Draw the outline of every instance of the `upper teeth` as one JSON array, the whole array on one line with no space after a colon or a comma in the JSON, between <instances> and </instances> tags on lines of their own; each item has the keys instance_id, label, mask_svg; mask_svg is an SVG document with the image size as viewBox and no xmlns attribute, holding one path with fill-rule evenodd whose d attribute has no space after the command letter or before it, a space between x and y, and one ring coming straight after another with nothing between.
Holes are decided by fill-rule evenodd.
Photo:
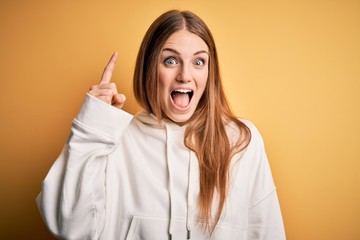
<instances>
[{"instance_id":1,"label":"upper teeth","mask_svg":"<svg viewBox=\"0 0 360 240\"><path fill-rule=\"evenodd\" d=\"M185 93L189 93L193 91L186 89L179 89L177 90L173 90L176 92Z\"/></svg>"}]
</instances>

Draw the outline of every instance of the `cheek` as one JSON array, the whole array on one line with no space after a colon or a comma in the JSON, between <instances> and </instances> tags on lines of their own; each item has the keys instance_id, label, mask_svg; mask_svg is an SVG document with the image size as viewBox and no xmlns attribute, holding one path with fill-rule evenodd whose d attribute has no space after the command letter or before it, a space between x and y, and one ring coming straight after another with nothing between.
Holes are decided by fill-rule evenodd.
<instances>
[{"instance_id":1,"label":"cheek","mask_svg":"<svg viewBox=\"0 0 360 240\"><path fill-rule=\"evenodd\" d=\"M203 90L204 90L207 84L208 78L208 71L204 71L203 73L199 74L198 79L198 87Z\"/></svg>"},{"instance_id":2,"label":"cheek","mask_svg":"<svg viewBox=\"0 0 360 240\"><path fill-rule=\"evenodd\" d=\"M169 69L163 68L159 68L158 72L159 74L159 85L162 87L167 87L171 82L175 75L174 71Z\"/></svg>"},{"instance_id":3,"label":"cheek","mask_svg":"<svg viewBox=\"0 0 360 240\"><path fill-rule=\"evenodd\" d=\"M171 80L170 82L169 74L167 71L161 70L159 72L159 83L158 81L159 87L159 91L161 102L163 102L167 100L169 96L169 87Z\"/></svg>"},{"instance_id":4,"label":"cheek","mask_svg":"<svg viewBox=\"0 0 360 240\"><path fill-rule=\"evenodd\" d=\"M163 93L164 89L165 89L167 84L166 85L167 81L166 74L164 73L165 72L160 70L159 73L159 82L160 92Z\"/></svg>"}]
</instances>

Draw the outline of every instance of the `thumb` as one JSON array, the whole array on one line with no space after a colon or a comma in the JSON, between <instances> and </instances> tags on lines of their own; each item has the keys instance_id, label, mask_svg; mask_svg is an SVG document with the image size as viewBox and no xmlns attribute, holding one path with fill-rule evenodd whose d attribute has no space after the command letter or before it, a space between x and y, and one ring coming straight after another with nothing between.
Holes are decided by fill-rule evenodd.
<instances>
[{"instance_id":1,"label":"thumb","mask_svg":"<svg viewBox=\"0 0 360 240\"><path fill-rule=\"evenodd\" d=\"M115 94L113 97L113 99L112 106L117 107L115 108L121 109L123 106L126 100L126 96L123 94Z\"/></svg>"}]
</instances>

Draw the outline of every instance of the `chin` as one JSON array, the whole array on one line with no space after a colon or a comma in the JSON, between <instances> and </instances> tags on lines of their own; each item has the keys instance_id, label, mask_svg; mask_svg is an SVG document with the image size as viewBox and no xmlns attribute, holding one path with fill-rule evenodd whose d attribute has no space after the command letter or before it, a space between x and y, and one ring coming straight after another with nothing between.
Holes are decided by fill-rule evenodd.
<instances>
[{"instance_id":1,"label":"chin","mask_svg":"<svg viewBox=\"0 0 360 240\"><path fill-rule=\"evenodd\" d=\"M185 123L191 118L189 117L170 117L171 120L175 123L179 125L187 124Z\"/></svg>"},{"instance_id":2,"label":"chin","mask_svg":"<svg viewBox=\"0 0 360 240\"><path fill-rule=\"evenodd\" d=\"M163 110L164 117L179 125L182 125L187 124L192 117L196 109L196 107L190 103L187 109L181 109L176 107L173 103L174 102L170 102Z\"/></svg>"},{"instance_id":3,"label":"chin","mask_svg":"<svg viewBox=\"0 0 360 240\"><path fill-rule=\"evenodd\" d=\"M187 123L191 117L192 117L193 113L188 113L184 114L171 114L167 116L170 120L179 125L183 125Z\"/></svg>"}]
</instances>

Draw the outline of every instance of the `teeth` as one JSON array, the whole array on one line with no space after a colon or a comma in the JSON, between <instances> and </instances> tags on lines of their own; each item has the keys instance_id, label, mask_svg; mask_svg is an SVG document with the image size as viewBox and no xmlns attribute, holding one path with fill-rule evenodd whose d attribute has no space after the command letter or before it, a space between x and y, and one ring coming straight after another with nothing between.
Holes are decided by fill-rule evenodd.
<instances>
[{"instance_id":1,"label":"teeth","mask_svg":"<svg viewBox=\"0 0 360 240\"><path fill-rule=\"evenodd\" d=\"M179 93L184 94L188 94L188 95L191 101L193 95L193 91L188 89L176 89L178 90L173 90L171 94L171 95L173 98L175 94Z\"/></svg>"},{"instance_id":2,"label":"teeth","mask_svg":"<svg viewBox=\"0 0 360 240\"><path fill-rule=\"evenodd\" d=\"M192 91L193 90L183 89L177 89L179 90L174 90L174 92L185 93L191 93Z\"/></svg>"}]
</instances>

